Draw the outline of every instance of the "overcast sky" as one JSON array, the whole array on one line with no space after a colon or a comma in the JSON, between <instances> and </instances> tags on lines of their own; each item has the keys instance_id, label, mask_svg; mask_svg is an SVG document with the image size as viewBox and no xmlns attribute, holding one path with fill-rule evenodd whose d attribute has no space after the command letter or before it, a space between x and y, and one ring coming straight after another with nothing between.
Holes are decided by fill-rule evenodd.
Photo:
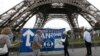
<instances>
[{"instance_id":1,"label":"overcast sky","mask_svg":"<svg viewBox=\"0 0 100 56\"><path fill-rule=\"evenodd\" d=\"M14 6L24 0L0 0L0 14L4 13L6 11ZM69 29L70 28L68 24L64 21L62 20L58 20L57 19L49 21L47 24L46 23L44 27L47 28L64 28ZM83 17L79 16L78 19L79 17L79 24L80 28L81 26L90 27L88 23L85 21ZM100 5L100 0L88 0L89 2L93 4L93 5L99 9L100 9L99 3ZM27 24L23 27L27 28L31 28L34 27L29 24L33 24L34 25L35 20L31 19L30 19L28 23L27 21ZM85 24L82 23L86 22L85 23ZM35 18L34 16L33 18Z\"/></svg>"}]
</instances>

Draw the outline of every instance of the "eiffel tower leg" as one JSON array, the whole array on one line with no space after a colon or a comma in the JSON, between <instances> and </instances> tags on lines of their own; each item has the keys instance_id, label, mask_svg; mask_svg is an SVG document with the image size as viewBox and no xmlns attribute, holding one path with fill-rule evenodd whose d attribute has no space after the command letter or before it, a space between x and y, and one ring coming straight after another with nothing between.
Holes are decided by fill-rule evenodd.
<instances>
[{"instance_id":1,"label":"eiffel tower leg","mask_svg":"<svg viewBox=\"0 0 100 56\"><path fill-rule=\"evenodd\" d=\"M39 12L36 16L36 21L34 27L35 28L42 28L44 25L46 21L46 16L41 12Z\"/></svg>"}]
</instances>

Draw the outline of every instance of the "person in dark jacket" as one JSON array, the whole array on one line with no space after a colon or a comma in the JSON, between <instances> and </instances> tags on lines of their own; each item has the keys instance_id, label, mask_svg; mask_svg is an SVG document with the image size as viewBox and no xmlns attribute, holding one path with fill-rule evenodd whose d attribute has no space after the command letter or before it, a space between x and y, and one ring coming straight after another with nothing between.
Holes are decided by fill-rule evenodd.
<instances>
[{"instance_id":1,"label":"person in dark jacket","mask_svg":"<svg viewBox=\"0 0 100 56\"><path fill-rule=\"evenodd\" d=\"M67 32L64 32L63 34L63 38L66 40L63 42L64 48L64 56L67 56L65 55L69 56L68 47L69 45Z\"/></svg>"}]
</instances>

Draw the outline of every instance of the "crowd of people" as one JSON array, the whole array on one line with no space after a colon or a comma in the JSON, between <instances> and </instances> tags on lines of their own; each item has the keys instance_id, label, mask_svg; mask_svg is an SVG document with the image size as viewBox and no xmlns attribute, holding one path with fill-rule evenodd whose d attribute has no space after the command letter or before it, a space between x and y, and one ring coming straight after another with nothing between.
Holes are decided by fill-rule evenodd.
<instances>
[{"instance_id":1,"label":"crowd of people","mask_svg":"<svg viewBox=\"0 0 100 56\"><path fill-rule=\"evenodd\" d=\"M21 42L22 41L17 41L13 44L12 42L14 42L14 37L15 37L13 33L11 28L10 27L6 27L2 29L1 28L0 37L0 56L9 56L9 48L16 47L16 45L20 44ZM42 31L41 30L37 30L35 34L35 36L33 40L35 40L30 43L32 43L32 47L31 45L33 52L33 56L40 56L40 50L42 47L42 36L41 38ZM19 40L19 39L18 38L18 40Z\"/></svg>"},{"instance_id":2,"label":"crowd of people","mask_svg":"<svg viewBox=\"0 0 100 56\"><path fill-rule=\"evenodd\" d=\"M17 41L16 43L12 44L12 40L14 36L14 35L10 27L6 27L2 29L0 35L0 56L8 56L9 52L9 48L12 47L16 46L16 45L21 43L21 41ZM33 52L33 56L40 56L40 50L42 47L42 38L41 34L42 36L42 31L41 30L37 30L35 34L35 37L34 37L32 42L30 43L33 45L31 45ZM86 52L87 50L86 56L92 56L92 52L91 48L92 44L91 35L86 28L83 33L83 38L86 48ZM65 41L61 43L64 45L64 56L70 56L68 49L69 44L68 39L69 37L66 31L63 33L63 39L64 37ZM4 52L2 51L5 46L6 50L6 52L4 49Z\"/></svg>"}]
</instances>

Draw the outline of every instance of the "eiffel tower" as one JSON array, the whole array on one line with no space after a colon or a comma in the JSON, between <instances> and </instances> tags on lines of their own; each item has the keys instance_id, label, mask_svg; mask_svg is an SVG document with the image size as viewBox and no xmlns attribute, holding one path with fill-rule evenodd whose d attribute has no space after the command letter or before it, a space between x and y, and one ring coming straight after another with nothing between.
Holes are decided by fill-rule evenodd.
<instances>
[{"instance_id":1,"label":"eiffel tower","mask_svg":"<svg viewBox=\"0 0 100 56\"><path fill-rule=\"evenodd\" d=\"M93 28L98 27L100 27L100 18L99 20L100 16L100 11L94 6L86 0L23 0L23 1L13 7L7 11L0 15L0 28L7 26L9 26L13 28L15 29L13 30L19 31L32 16L36 15L36 19L35 24L33 28L42 28L45 24L45 23L53 18L61 18L66 21L67 21L71 28L72 29L80 27L78 25L78 16L80 15L84 17L89 23Z\"/></svg>"}]
</instances>

